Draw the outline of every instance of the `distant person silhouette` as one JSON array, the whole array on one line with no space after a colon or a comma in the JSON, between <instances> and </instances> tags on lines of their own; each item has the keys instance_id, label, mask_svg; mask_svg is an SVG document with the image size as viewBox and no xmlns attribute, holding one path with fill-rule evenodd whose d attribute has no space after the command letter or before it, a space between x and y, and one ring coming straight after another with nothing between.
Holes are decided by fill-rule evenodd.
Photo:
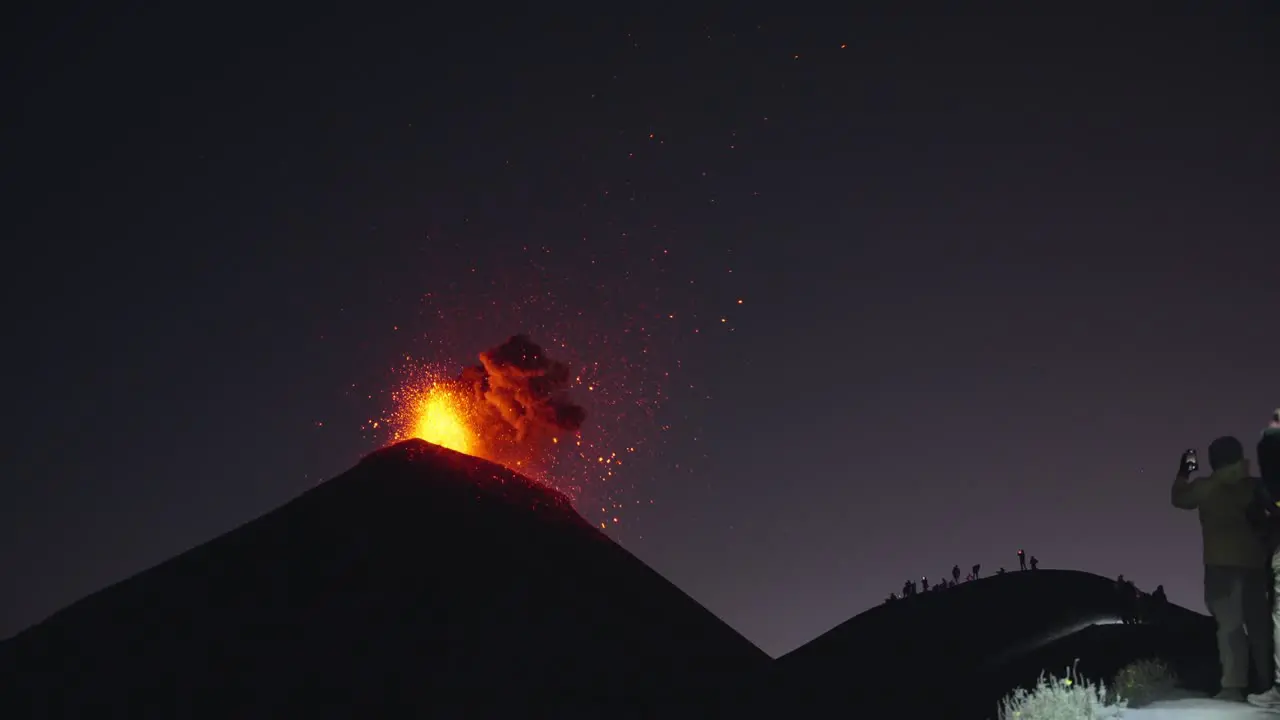
<instances>
[{"instance_id":1,"label":"distant person silhouette","mask_svg":"<svg viewBox=\"0 0 1280 720\"><path fill-rule=\"evenodd\" d=\"M1158 585L1154 592L1152 594L1152 599L1161 604L1167 604L1167 597L1163 585Z\"/></svg>"},{"instance_id":2,"label":"distant person silhouette","mask_svg":"<svg viewBox=\"0 0 1280 720\"><path fill-rule=\"evenodd\" d=\"M1123 574L1117 577L1115 585L1117 594L1119 598L1119 603L1121 619L1124 624L1131 624L1133 619L1133 594L1129 583L1125 578Z\"/></svg>"},{"instance_id":3,"label":"distant person silhouette","mask_svg":"<svg viewBox=\"0 0 1280 720\"><path fill-rule=\"evenodd\" d=\"M1023 550L1019 549L1017 553L1020 569L1025 571L1027 568L1026 558Z\"/></svg>"},{"instance_id":4,"label":"distant person silhouette","mask_svg":"<svg viewBox=\"0 0 1280 720\"><path fill-rule=\"evenodd\" d=\"M907 597L912 595L914 590L913 586L913 582L909 580L905 582L902 589L902 593L903 597Z\"/></svg>"},{"instance_id":5,"label":"distant person silhouette","mask_svg":"<svg viewBox=\"0 0 1280 720\"><path fill-rule=\"evenodd\" d=\"M1163 585L1158 585L1156 589L1149 595L1146 611L1147 620L1158 622L1165 616L1168 605L1168 600Z\"/></svg>"},{"instance_id":6,"label":"distant person silhouette","mask_svg":"<svg viewBox=\"0 0 1280 720\"><path fill-rule=\"evenodd\" d=\"M954 565L951 572L952 578L954 581L958 582L961 574L958 564Z\"/></svg>"},{"instance_id":7,"label":"distant person silhouette","mask_svg":"<svg viewBox=\"0 0 1280 720\"><path fill-rule=\"evenodd\" d=\"M1030 559L1030 565L1032 571L1038 569L1038 560L1034 555Z\"/></svg>"},{"instance_id":8,"label":"distant person silhouette","mask_svg":"<svg viewBox=\"0 0 1280 720\"><path fill-rule=\"evenodd\" d=\"M1240 440L1224 435L1209 444L1208 455L1211 475L1191 480L1191 453L1183 453L1170 493L1172 505L1180 509L1197 511L1201 528L1205 602L1216 623L1219 658L1222 667L1220 699L1243 700L1249 684L1250 656L1256 673L1254 684L1264 686L1271 685L1272 641L1271 616L1267 601L1266 545L1250 521L1259 482L1253 479Z\"/></svg>"},{"instance_id":9,"label":"distant person silhouette","mask_svg":"<svg viewBox=\"0 0 1280 720\"><path fill-rule=\"evenodd\" d=\"M975 579L980 577L980 572L981 564L976 564L972 566L971 573Z\"/></svg>"},{"instance_id":10,"label":"distant person silhouette","mask_svg":"<svg viewBox=\"0 0 1280 720\"><path fill-rule=\"evenodd\" d=\"M1122 579L1121 587L1123 615L1124 613L1123 621L1128 624L1140 624L1140 608L1143 594L1132 580L1125 580L1120 576Z\"/></svg>"},{"instance_id":11,"label":"distant person silhouette","mask_svg":"<svg viewBox=\"0 0 1280 720\"><path fill-rule=\"evenodd\" d=\"M1127 601L1127 605L1128 621L1132 624L1138 624L1140 621L1140 607L1143 594L1134 581L1130 580L1126 580L1125 587L1125 594Z\"/></svg>"},{"instance_id":12,"label":"distant person silhouette","mask_svg":"<svg viewBox=\"0 0 1280 720\"><path fill-rule=\"evenodd\" d=\"M1257 480L1255 494L1263 514L1262 536L1270 556L1273 588L1272 600L1273 664L1270 689L1247 698L1250 704L1273 710L1280 710L1280 409L1277 408L1257 445L1256 453L1261 477Z\"/></svg>"},{"instance_id":13,"label":"distant person silhouette","mask_svg":"<svg viewBox=\"0 0 1280 720\"><path fill-rule=\"evenodd\" d=\"M1116 593L1119 599L1119 603L1121 619L1124 624L1129 624L1131 619L1131 603L1128 589L1128 585L1122 573L1117 578L1115 582Z\"/></svg>"},{"instance_id":14,"label":"distant person silhouette","mask_svg":"<svg viewBox=\"0 0 1280 720\"><path fill-rule=\"evenodd\" d=\"M922 577L920 582L921 584L921 588L923 592L928 592L930 589L929 582L926 577Z\"/></svg>"}]
</instances>

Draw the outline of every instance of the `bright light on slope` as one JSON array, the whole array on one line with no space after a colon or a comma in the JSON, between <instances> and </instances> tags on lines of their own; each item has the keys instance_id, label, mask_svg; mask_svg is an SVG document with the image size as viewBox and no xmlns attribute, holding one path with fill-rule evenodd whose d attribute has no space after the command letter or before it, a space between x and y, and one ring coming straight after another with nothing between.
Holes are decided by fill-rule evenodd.
<instances>
[{"instance_id":1,"label":"bright light on slope","mask_svg":"<svg viewBox=\"0 0 1280 720\"><path fill-rule=\"evenodd\" d=\"M1274 720L1280 716L1276 713L1238 702L1200 697L1156 701L1143 707L1126 709L1122 716L1123 720Z\"/></svg>"},{"instance_id":2,"label":"bright light on slope","mask_svg":"<svg viewBox=\"0 0 1280 720\"><path fill-rule=\"evenodd\" d=\"M1089 628L1098 625L1110 625L1123 624L1123 620L1113 615L1103 614L1085 618L1072 625L1031 639L987 660L986 665L991 666L1000 665L1013 658L1030 652Z\"/></svg>"}]
</instances>

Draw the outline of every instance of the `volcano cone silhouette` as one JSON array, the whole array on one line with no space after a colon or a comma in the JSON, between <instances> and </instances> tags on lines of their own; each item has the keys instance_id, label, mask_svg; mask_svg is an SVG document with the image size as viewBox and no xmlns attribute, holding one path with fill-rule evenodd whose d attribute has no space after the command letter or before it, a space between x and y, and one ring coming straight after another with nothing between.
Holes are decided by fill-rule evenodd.
<instances>
[{"instance_id":1,"label":"volcano cone silhouette","mask_svg":"<svg viewBox=\"0 0 1280 720\"><path fill-rule=\"evenodd\" d=\"M700 605L578 516L564 496L499 466L413 439L374 453L348 472L239 528L73 605L0 645L0 717L398 717L487 717L504 710L524 717L544 710L565 718L581 711L685 705L767 666L767 656Z\"/></svg>"}]
</instances>

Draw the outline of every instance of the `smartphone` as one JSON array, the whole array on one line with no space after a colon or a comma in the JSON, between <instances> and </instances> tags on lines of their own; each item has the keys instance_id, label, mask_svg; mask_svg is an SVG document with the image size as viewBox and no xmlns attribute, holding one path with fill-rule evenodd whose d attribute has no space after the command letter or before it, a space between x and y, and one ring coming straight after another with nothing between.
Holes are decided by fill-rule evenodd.
<instances>
[{"instance_id":1,"label":"smartphone","mask_svg":"<svg viewBox=\"0 0 1280 720\"><path fill-rule=\"evenodd\" d=\"M1184 454L1184 465L1189 473L1194 472L1198 470L1198 466L1197 451L1194 449L1188 449Z\"/></svg>"}]
</instances>

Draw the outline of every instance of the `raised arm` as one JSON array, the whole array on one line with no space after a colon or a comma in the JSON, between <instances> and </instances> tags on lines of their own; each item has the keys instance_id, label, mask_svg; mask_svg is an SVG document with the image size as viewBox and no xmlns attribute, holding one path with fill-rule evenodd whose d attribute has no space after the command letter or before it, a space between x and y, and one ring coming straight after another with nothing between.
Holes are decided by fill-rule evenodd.
<instances>
[{"instance_id":1,"label":"raised arm","mask_svg":"<svg viewBox=\"0 0 1280 720\"><path fill-rule=\"evenodd\" d=\"M1180 473L1173 482L1171 493L1171 501L1173 506L1180 509L1189 510L1197 509L1200 504L1213 488L1209 478L1201 478L1193 481L1185 474Z\"/></svg>"}]
</instances>

